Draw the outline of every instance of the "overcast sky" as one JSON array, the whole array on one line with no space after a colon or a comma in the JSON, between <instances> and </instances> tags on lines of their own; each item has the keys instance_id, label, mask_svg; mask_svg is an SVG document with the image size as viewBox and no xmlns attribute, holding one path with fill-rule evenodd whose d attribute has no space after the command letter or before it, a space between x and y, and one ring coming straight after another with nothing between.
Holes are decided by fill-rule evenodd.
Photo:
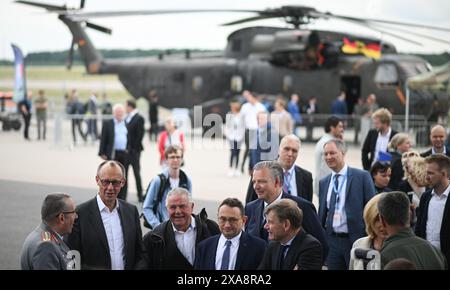
<instances>
[{"instance_id":1,"label":"overcast sky","mask_svg":"<svg viewBox=\"0 0 450 290\"><path fill-rule=\"evenodd\" d=\"M230 27L221 27L219 24L251 16L253 14L219 13L205 14L166 15L152 16L135 16L116 18L93 19L92 22L114 29L112 36L107 35L90 30L89 34L96 47L109 49L122 48L130 49L171 48L188 48L221 49L225 48L227 35L237 29L251 25L286 26L281 20L262 21ZM259 9L272 8L284 5L301 5L313 7L322 12L328 11L335 14L358 17L366 17L425 24L450 28L450 0L343 0L304 0L300 1L272 0L131 0L122 1L87 0L85 9L89 11L110 10L169 9L217 9L221 8L240 9ZM17 4L10 0L0 0L0 59L13 59L10 43L17 43L25 53L40 51L52 51L68 49L71 41L71 36L64 24L57 19L57 15L46 13L40 8ZM404 52L417 52L438 53L450 50L450 46L415 38L424 43L423 47L418 46L341 21L323 20L316 23L309 28L326 29L359 33L382 38L395 44L398 50ZM75 7L79 5L79 1L45 0L40 2ZM450 33L440 33L417 29L416 31L450 40Z\"/></svg>"}]
</instances>

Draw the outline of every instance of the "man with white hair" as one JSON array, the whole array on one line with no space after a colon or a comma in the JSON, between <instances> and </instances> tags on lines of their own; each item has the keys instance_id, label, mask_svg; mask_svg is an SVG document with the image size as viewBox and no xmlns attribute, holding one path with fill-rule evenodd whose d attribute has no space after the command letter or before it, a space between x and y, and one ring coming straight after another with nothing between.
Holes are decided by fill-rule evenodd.
<instances>
[{"instance_id":1,"label":"man with white hair","mask_svg":"<svg viewBox=\"0 0 450 290\"><path fill-rule=\"evenodd\" d=\"M98 155L104 160L114 160L118 161L125 166L128 162L128 154L126 150L127 146L127 137L128 131L124 120L125 118L125 107L121 104L118 103L113 106L113 119L104 121L102 128L101 136L100 141L100 146Z\"/></svg>"},{"instance_id":2,"label":"man with white hair","mask_svg":"<svg viewBox=\"0 0 450 290\"><path fill-rule=\"evenodd\" d=\"M144 259L146 269L157 270L192 270L194 264L196 252L196 248L199 242L209 237L220 233L218 225L213 221L207 219L206 213L201 213L198 215L193 214L194 204L190 193L186 189L178 187L173 189L167 194L166 205L170 219L162 223L153 230L145 235L143 240L145 251Z\"/></svg>"}]
</instances>

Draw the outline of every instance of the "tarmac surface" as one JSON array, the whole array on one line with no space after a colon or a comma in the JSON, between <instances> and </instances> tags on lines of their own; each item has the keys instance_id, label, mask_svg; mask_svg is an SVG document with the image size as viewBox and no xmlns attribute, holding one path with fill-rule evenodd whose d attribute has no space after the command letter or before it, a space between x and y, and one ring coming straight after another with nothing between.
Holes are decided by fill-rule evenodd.
<instances>
[{"instance_id":1,"label":"tarmac surface","mask_svg":"<svg viewBox=\"0 0 450 290\"><path fill-rule=\"evenodd\" d=\"M0 219L2 223L0 227L0 269L19 269L20 253L24 239L40 223L40 208L45 195L52 192L65 192L72 195L77 204L87 201L97 193L95 178L96 169L101 160L98 156L98 141L73 145L71 139L70 121L65 121L62 126L62 138L55 144L53 120L49 120L47 141L36 141L37 130L34 119L30 130L32 141L25 141L22 136L22 132L12 131L0 131ZM188 136L184 170L191 176L193 183L194 212L198 213L205 206L210 217L216 219L217 205L227 197L237 197L244 202L249 179L247 174L237 177L228 177L229 150L222 139L203 139L199 136ZM144 150L141 156L141 173L144 189L153 177L160 172L159 155L155 142L150 143L147 134L144 139ZM314 173L314 143L304 143L301 148L297 164ZM350 148L347 154L347 163L351 166L360 167L360 146ZM128 201L142 208L137 202L136 188L133 174L130 167ZM318 127L314 137L320 137L321 131ZM347 137L351 141L350 131ZM313 201L317 206L317 198Z\"/></svg>"}]
</instances>

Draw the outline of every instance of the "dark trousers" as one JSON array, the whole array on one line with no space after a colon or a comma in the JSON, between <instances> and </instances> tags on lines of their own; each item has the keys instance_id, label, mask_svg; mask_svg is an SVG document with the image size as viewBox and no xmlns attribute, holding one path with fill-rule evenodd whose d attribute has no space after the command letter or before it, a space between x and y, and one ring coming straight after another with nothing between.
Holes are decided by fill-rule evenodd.
<instances>
[{"instance_id":1,"label":"dark trousers","mask_svg":"<svg viewBox=\"0 0 450 290\"><path fill-rule=\"evenodd\" d=\"M350 253L352 248L353 243L349 237L339 237L331 233L327 233L327 241L329 246L329 250L327 260L328 270L348 270L349 268Z\"/></svg>"},{"instance_id":2,"label":"dark trousers","mask_svg":"<svg viewBox=\"0 0 450 290\"><path fill-rule=\"evenodd\" d=\"M239 162L240 148L238 148L238 144L239 145L237 141L230 141L231 148L230 163L230 168L234 167L233 166L233 164L235 164L234 166L237 170Z\"/></svg>"},{"instance_id":3,"label":"dark trousers","mask_svg":"<svg viewBox=\"0 0 450 290\"><path fill-rule=\"evenodd\" d=\"M24 120L24 138L27 140L31 139L29 137L29 129L31 118L31 114L27 114L29 115L22 115Z\"/></svg>"},{"instance_id":4,"label":"dark trousers","mask_svg":"<svg viewBox=\"0 0 450 290\"><path fill-rule=\"evenodd\" d=\"M150 141L157 141L158 130L158 126L157 122L155 123L151 123L151 125L149 131L149 137Z\"/></svg>"},{"instance_id":5,"label":"dark trousers","mask_svg":"<svg viewBox=\"0 0 450 290\"><path fill-rule=\"evenodd\" d=\"M76 129L78 129L78 131L84 141L86 141L86 135L83 131L81 127L81 125L83 121L82 119L72 119L72 131L73 141L76 142Z\"/></svg>"},{"instance_id":6,"label":"dark trousers","mask_svg":"<svg viewBox=\"0 0 450 290\"><path fill-rule=\"evenodd\" d=\"M127 181L122 189L119 193L118 198L120 198L124 200L126 200L127 196L128 182L128 169L130 165L132 166L134 175L135 177L136 184L138 197L138 201L141 202L143 201L142 186L142 184L140 172L140 152L136 153L134 152L132 153L128 153L126 159L127 159L123 165L124 165L126 174L126 179Z\"/></svg>"}]
</instances>

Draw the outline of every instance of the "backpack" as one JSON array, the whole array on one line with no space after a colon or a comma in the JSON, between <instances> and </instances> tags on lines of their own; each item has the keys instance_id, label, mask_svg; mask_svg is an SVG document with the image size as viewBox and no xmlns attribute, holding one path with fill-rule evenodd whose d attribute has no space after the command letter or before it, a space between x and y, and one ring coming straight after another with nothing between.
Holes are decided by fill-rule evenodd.
<instances>
[{"instance_id":1,"label":"backpack","mask_svg":"<svg viewBox=\"0 0 450 290\"><path fill-rule=\"evenodd\" d=\"M162 201L164 193L165 190L167 186L169 186L168 178L162 173L157 175L160 179L160 186L158 190L158 193L155 200L154 201L154 205L152 209L153 212L156 216L158 206ZM180 180L179 187L183 188L188 189L188 179L186 174L181 170L180 171ZM144 227L146 227L150 229L152 229L152 227L146 219L144 214L142 212L140 217L143 217L143 223ZM144 202L145 201L147 193L151 185L151 182L150 182L145 192L146 192L143 198Z\"/></svg>"},{"instance_id":2,"label":"backpack","mask_svg":"<svg viewBox=\"0 0 450 290\"><path fill-rule=\"evenodd\" d=\"M162 202L162 198L164 193L165 188L167 184L167 178L164 174L160 173L162 174L157 174L160 179L160 186L152 209L154 214L156 215L157 213L157 209L158 205ZM143 212L142 211L141 216L142 218L143 216L143 223L144 227L146 227L150 229L152 229L152 227L147 220ZM143 198L144 201L146 198L147 193L151 185L151 182L150 182L145 192L146 192Z\"/></svg>"}]
</instances>

